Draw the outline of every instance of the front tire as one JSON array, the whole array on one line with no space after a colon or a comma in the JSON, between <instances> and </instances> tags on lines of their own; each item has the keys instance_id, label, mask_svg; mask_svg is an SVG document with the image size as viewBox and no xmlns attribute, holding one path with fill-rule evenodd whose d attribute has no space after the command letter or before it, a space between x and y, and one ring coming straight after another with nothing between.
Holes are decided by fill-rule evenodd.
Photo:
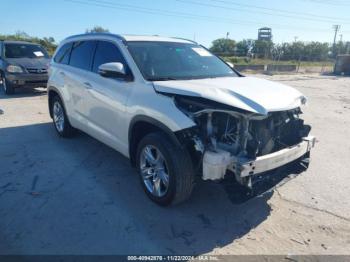
<instances>
[{"instance_id":1,"label":"front tire","mask_svg":"<svg viewBox=\"0 0 350 262\"><path fill-rule=\"evenodd\" d=\"M177 204L186 200L190 197L194 186L194 174L191 161L187 151L179 146L173 144L166 135L160 132L155 132L147 135L139 142L137 153L137 166L141 181L142 186L146 194L151 200L160 205L165 206L172 204Z\"/></svg>"},{"instance_id":2,"label":"front tire","mask_svg":"<svg viewBox=\"0 0 350 262\"><path fill-rule=\"evenodd\" d=\"M76 133L76 129L72 127L66 114L66 112L62 102L59 96L55 96L52 101L51 105L51 109L53 121L55 129L59 135L59 136L64 137L72 137Z\"/></svg>"},{"instance_id":3,"label":"front tire","mask_svg":"<svg viewBox=\"0 0 350 262\"><path fill-rule=\"evenodd\" d=\"M13 86L6 78L3 74L1 77L3 89L4 89L4 93L8 95L10 95L14 94L15 90Z\"/></svg>"}]
</instances>

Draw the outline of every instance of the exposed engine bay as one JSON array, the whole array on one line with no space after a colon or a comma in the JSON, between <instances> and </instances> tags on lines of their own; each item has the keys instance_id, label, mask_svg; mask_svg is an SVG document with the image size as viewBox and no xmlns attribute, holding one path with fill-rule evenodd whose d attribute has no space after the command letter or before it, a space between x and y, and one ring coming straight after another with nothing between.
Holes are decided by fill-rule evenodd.
<instances>
[{"instance_id":1,"label":"exposed engine bay","mask_svg":"<svg viewBox=\"0 0 350 262\"><path fill-rule=\"evenodd\" d=\"M195 128L186 131L184 135L187 141L191 140L189 147L194 148L198 159L194 161L202 164L202 178L213 180L221 179L225 176L227 169L231 170L235 173L237 180L243 184L249 185L249 181L242 178L242 167L241 163L250 163L252 170L249 174L253 174L255 166L250 162L267 155L272 156L281 150L298 145L307 137L312 127L304 124L304 121L299 117L302 113L300 108L296 108L291 110L278 112L272 112L267 115L260 115L227 106L207 99L176 95L174 98L177 107L187 115L197 124Z\"/></svg>"}]
</instances>

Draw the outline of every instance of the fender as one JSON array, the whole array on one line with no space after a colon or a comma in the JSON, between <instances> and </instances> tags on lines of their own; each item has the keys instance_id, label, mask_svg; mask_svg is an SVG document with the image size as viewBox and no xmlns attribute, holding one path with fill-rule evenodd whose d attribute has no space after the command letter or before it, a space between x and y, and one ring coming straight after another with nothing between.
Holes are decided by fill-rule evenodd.
<instances>
[{"instance_id":1,"label":"fender","mask_svg":"<svg viewBox=\"0 0 350 262\"><path fill-rule=\"evenodd\" d=\"M132 163L134 160L134 151L132 150L135 150L134 146L134 142L132 136L132 134L135 124L142 122L150 124L156 128L164 132L176 146L178 146L182 147L182 145L174 132L168 127L161 122L151 117L144 115L137 115L132 118L132 119L130 123L128 132L129 152L129 156Z\"/></svg>"},{"instance_id":2,"label":"fender","mask_svg":"<svg viewBox=\"0 0 350 262\"><path fill-rule=\"evenodd\" d=\"M52 86L49 86L47 91L48 97L48 104L50 117L52 118L52 112L50 104L50 95L49 97L50 91L54 91L60 98L63 104L64 109L67 113L63 98L62 97L58 89Z\"/></svg>"},{"instance_id":3,"label":"fender","mask_svg":"<svg viewBox=\"0 0 350 262\"><path fill-rule=\"evenodd\" d=\"M173 131L168 127L161 122L151 117L144 115L136 115L138 116L134 116L130 123L129 127L128 136L129 144L131 141L131 135L134 125L139 122L145 122L151 124L156 127L160 129L167 134L176 145L181 146L181 145L177 137Z\"/></svg>"}]
</instances>

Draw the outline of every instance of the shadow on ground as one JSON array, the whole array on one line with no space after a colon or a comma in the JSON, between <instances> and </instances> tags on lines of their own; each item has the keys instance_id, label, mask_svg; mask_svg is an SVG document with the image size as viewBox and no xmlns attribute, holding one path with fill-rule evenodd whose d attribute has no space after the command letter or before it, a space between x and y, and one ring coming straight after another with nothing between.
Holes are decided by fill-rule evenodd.
<instances>
[{"instance_id":1,"label":"shadow on ground","mask_svg":"<svg viewBox=\"0 0 350 262\"><path fill-rule=\"evenodd\" d=\"M21 88L17 88L15 89L15 93L11 95L5 95L4 92L2 85L0 83L0 91L1 97L0 95L0 100L3 99L19 98L24 97L32 97L45 95L47 92L46 93L46 88L27 88L29 87Z\"/></svg>"},{"instance_id":2,"label":"shadow on ground","mask_svg":"<svg viewBox=\"0 0 350 262\"><path fill-rule=\"evenodd\" d=\"M253 193L245 191L229 178L221 183L198 182L190 200L182 205L165 208L160 207L149 201L143 192L137 175L134 169L130 167L128 159L97 141L83 134L71 139L58 138L51 123L0 129L0 233L0 254L202 254L227 245L248 233L269 217L271 209L267 202L272 195L271 191L261 194L264 190Z\"/></svg>"}]
</instances>

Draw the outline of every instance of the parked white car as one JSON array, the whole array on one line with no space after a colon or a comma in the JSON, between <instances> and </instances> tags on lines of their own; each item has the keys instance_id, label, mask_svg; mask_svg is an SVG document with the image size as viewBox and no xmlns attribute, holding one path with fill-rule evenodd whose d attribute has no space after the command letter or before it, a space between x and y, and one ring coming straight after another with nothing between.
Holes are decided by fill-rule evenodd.
<instances>
[{"instance_id":1,"label":"parked white car","mask_svg":"<svg viewBox=\"0 0 350 262\"><path fill-rule=\"evenodd\" d=\"M194 42L182 39L153 36L121 36L110 34L86 34L67 38L59 45L50 65L48 87L49 109L56 129L59 135L65 137L73 135L76 129L82 130L128 157L139 172L143 187L147 195L158 204L166 205L186 200L191 194L196 176L215 181L231 174L243 185L250 187L256 175L282 166L290 162L308 158L310 149L314 146L315 139L309 135L310 128L299 117L302 105L306 103L306 98L298 91L288 86L252 77L245 77L203 47Z\"/></svg>"}]
</instances>

